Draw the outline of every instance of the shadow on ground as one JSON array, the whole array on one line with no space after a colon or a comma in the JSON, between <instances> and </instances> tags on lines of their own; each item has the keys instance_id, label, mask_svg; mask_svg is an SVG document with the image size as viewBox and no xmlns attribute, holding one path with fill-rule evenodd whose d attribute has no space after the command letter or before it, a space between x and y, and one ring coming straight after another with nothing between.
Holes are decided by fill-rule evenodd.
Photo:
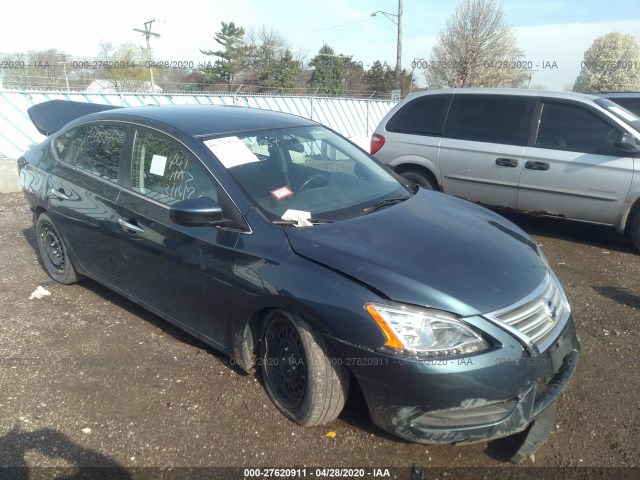
<instances>
[{"instance_id":1,"label":"shadow on ground","mask_svg":"<svg viewBox=\"0 0 640 480\"><path fill-rule=\"evenodd\" d=\"M531 235L537 235L566 240L576 243L593 246L619 252L635 252L634 246L629 239L621 235L612 227L601 225L548 217L540 217L496 211L517 225Z\"/></svg>"},{"instance_id":2,"label":"shadow on ground","mask_svg":"<svg viewBox=\"0 0 640 480\"><path fill-rule=\"evenodd\" d=\"M636 309L640 308L640 296L628 292L622 288L611 286L594 286L593 289L598 293L606 298L612 300L621 305Z\"/></svg>"},{"instance_id":3,"label":"shadow on ground","mask_svg":"<svg viewBox=\"0 0 640 480\"><path fill-rule=\"evenodd\" d=\"M109 457L71 441L67 436L53 429L42 429L31 432L22 432L16 427L0 438L0 456L3 464L0 470L0 477L15 480L25 480L35 478L63 478L67 480L73 480L99 478L108 478L98 474L108 474L109 479L127 480L132 478L124 467ZM49 458L62 460L69 466L61 467L37 467L31 468L27 465L26 458L27 451L35 451Z\"/></svg>"}]
</instances>

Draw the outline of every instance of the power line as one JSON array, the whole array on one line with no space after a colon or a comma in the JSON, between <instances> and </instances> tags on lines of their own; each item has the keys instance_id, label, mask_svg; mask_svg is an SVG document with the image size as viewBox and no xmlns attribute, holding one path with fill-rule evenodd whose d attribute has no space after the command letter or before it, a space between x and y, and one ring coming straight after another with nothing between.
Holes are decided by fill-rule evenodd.
<instances>
[{"instance_id":1,"label":"power line","mask_svg":"<svg viewBox=\"0 0 640 480\"><path fill-rule=\"evenodd\" d=\"M372 21L377 19L375 18L369 18L362 20L343 24L311 30L289 34L286 36L293 36L316 32L321 31L329 30L343 27L352 25Z\"/></svg>"}]
</instances>

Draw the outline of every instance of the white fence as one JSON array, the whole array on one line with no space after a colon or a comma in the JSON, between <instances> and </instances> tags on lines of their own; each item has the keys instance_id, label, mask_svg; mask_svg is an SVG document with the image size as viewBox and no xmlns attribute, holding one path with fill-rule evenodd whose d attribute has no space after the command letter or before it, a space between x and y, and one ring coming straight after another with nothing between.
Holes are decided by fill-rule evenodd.
<instances>
[{"instance_id":1,"label":"white fence","mask_svg":"<svg viewBox=\"0 0 640 480\"><path fill-rule=\"evenodd\" d=\"M28 117L27 110L32 105L54 99L60 99L121 106L167 105L178 104L233 105L285 112L318 121L365 146L367 139L385 114L394 106L395 102L381 100L296 96L277 96L221 94L177 94L106 93L102 94L74 92L31 91L0 90L0 156L16 158L30 145L40 141L44 138L38 133Z\"/></svg>"}]
</instances>

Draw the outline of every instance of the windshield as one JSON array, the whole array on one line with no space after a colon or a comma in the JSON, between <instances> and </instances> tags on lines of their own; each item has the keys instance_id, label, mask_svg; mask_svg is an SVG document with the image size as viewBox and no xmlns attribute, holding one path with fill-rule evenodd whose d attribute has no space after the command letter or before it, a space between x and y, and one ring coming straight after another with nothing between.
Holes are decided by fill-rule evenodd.
<instances>
[{"instance_id":1,"label":"windshield","mask_svg":"<svg viewBox=\"0 0 640 480\"><path fill-rule=\"evenodd\" d=\"M363 214L375 204L385 199L407 197L411 195L393 175L349 142L327 129L320 126L304 127L247 132L230 136L205 140L205 144L228 170L270 221L296 221L301 217L312 220L334 221L346 219Z\"/></svg>"},{"instance_id":2,"label":"windshield","mask_svg":"<svg viewBox=\"0 0 640 480\"><path fill-rule=\"evenodd\" d=\"M620 105L610 100L603 98L599 98L593 101L621 120L635 130L640 132L640 118L632 112L626 109Z\"/></svg>"}]
</instances>

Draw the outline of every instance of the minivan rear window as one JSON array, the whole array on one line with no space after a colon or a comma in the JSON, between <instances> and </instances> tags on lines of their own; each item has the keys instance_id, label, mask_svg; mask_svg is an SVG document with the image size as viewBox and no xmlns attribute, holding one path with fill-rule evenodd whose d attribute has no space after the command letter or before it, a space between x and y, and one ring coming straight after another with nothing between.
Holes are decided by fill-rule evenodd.
<instances>
[{"instance_id":1,"label":"minivan rear window","mask_svg":"<svg viewBox=\"0 0 640 480\"><path fill-rule=\"evenodd\" d=\"M535 97L504 95L492 95L456 94L452 101L444 133L445 137L472 141L526 146L528 140L533 111L536 101Z\"/></svg>"},{"instance_id":2,"label":"minivan rear window","mask_svg":"<svg viewBox=\"0 0 640 480\"><path fill-rule=\"evenodd\" d=\"M450 94L438 94L434 95L426 95L418 97L404 105L388 122L386 126L387 131L420 135L442 135L444 122L452 95Z\"/></svg>"}]
</instances>

